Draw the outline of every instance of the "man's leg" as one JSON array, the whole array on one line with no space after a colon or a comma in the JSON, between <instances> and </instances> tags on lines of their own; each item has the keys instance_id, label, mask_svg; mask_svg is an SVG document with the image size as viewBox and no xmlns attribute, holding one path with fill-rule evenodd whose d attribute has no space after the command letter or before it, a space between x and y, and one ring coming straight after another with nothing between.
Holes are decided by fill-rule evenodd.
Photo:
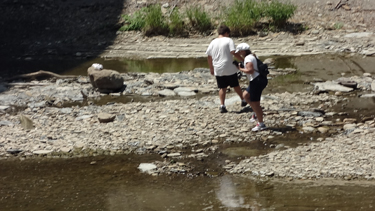
<instances>
[{"instance_id":1,"label":"man's leg","mask_svg":"<svg viewBox=\"0 0 375 211\"><path fill-rule=\"evenodd\" d=\"M220 88L219 93L219 97L221 105L225 105L225 101L226 93L227 88Z\"/></svg>"},{"instance_id":2,"label":"man's leg","mask_svg":"<svg viewBox=\"0 0 375 211\"><path fill-rule=\"evenodd\" d=\"M235 86L237 87L233 87L233 88L238 95L241 99L241 100L245 99L243 97L243 93L241 87L239 86Z\"/></svg>"}]
</instances>

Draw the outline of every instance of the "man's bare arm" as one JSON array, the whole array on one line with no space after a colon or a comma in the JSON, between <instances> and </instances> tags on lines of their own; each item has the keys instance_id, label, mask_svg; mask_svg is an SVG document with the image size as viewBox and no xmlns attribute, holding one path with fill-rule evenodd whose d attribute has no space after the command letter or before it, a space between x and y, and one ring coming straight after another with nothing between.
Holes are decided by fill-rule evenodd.
<instances>
[{"instance_id":1,"label":"man's bare arm","mask_svg":"<svg viewBox=\"0 0 375 211\"><path fill-rule=\"evenodd\" d=\"M231 51L231 53L238 61L243 62L244 60L244 58L240 56L240 54L234 52L236 51Z\"/></svg>"},{"instance_id":2,"label":"man's bare arm","mask_svg":"<svg viewBox=\"0 0 375 211\"><path fill-rule=\"evenodd\" d=\"M207 59L209 66L211 75L214 75L214 69L212 61L212 56L208 56Z\"/></svg>"}]
</instances>

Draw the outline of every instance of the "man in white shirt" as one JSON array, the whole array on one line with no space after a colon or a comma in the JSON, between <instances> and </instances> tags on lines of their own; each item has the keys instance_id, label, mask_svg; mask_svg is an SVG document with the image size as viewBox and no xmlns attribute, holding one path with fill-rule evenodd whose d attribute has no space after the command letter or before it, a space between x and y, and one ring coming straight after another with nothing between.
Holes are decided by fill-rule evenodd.
<instances>
[{"instance_id":1,"label":"man in white shirt","mask_svg":"<svg viewBox=\"0 0 375 211\"><path fill-rule=\"evenodd\" d=\"M226 113L227 111L225 104L225 99L227 88L228 86L232 87L241 99L241 106L246 106L247 104L242 95L242 91L237 77L237 73L238 69L233 63L233 56L235 56L239 61L243 61L243 58L239 54L235 53L236 48L233 40L229 37L230 33L230 29L225 25L221 25L218 30L219 36L211 42L206 52L211 74L216 76L217 84L219 89L219 93L220 103L221 103L220 110L221 113Z\"/></svg>"}]
</instances>

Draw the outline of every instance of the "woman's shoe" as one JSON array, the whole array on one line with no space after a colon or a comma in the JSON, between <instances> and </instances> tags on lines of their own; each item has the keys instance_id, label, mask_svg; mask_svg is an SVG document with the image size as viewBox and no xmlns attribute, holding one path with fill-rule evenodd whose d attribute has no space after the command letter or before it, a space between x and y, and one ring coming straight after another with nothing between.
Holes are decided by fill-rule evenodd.
<instances>
[{"instance_id":1,"label":"woman's shoe","mask_svg":"<svg viewBox=\"0 0 375 211\"><path fill-rule=\"evenodd\" d=\"M264 124L257 123L257 124L253 129L252 127L252 131L256 132L257 131L261 131L267 129L266 125L263 123Z\"/></svg>"}]
</instances>

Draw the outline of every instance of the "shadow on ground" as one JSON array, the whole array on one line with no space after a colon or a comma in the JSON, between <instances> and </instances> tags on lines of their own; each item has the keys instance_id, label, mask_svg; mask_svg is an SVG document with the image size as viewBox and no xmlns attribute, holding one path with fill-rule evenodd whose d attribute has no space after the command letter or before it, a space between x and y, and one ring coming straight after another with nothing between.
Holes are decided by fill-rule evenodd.
<instances>
[{"instance_id":1,"label":"shadow on ground","mask_svg":"<svg viewBox=\"0 0 375 211\"><path fill-rule=\"evenodd\" d=\"M34 72L42 69L57 73L61 73L65 70L77 66L86 59L91 57L96 58L107 46L111 45L116 36L116 32L120 26L119 22L121 13L127 0L35 0L31 1L27 0L4 0L0 2L0 26L2 30L0 34L0 60L2 66L0 76L4 78L20 74ZM68 61L61 64L48 64L48 60L53 61L58 59ZM47 66L39 65L42 63L47 63Z\"/></svg>"}]
</instances>

